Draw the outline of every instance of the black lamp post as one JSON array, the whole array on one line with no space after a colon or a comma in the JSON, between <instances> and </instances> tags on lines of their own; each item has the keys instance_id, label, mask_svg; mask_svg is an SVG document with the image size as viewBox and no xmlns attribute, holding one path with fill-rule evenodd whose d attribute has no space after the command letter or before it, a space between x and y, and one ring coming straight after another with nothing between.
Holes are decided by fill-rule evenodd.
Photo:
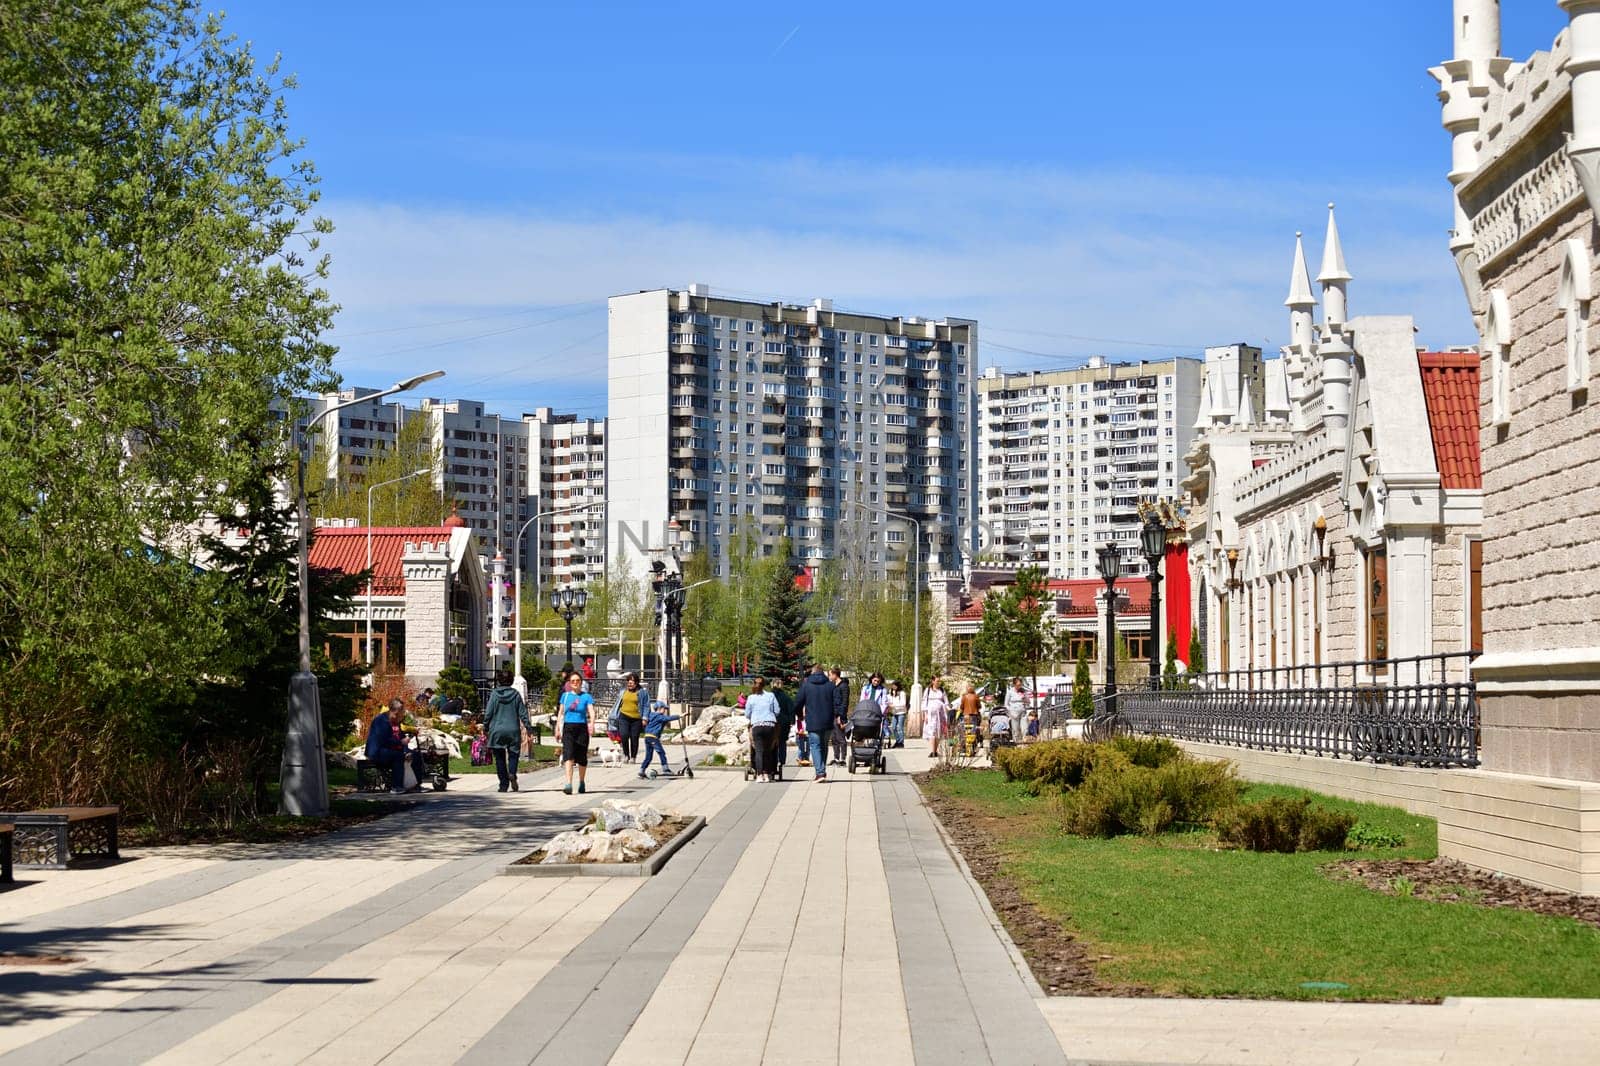
<instances>
[{"instance_id":1,"label":"black lamp post","mask_svg":"<svg viewBox=\"0 0 1600 1066\"><path fill-rule=\"evenodd\" d=\"M566 628L566 662L573 665L573 619L583 612L586 606L587 598L586 588L569 585L557 589L552 595L552 604L564 620Z\"/></svg>"},{"instance_id":2,"label":"black lamp post","mask_svg":"<svg viewBox=\"0 0 1600 1066\"><path fill-rule=\"evenodd\" d=\"M1160 585L1162 578L1160 567L1165 553L1166 530L1159 515L1153 511L1147 517L1141 531L1141 546L1148 565L1148 578L1151 588L1150 608L1149 665L1150 686L1153 691L1159 689L1161 680L1160 659L1164 645L1160 624Z\"/></svg>"},{"instance_id":3,"label":"black lamp post","mask_svg":"<svg viewBox=\"0 0 1600 1066\"><path fill-rule=\"evenodd\" d=\"M1113 542L1107 542L1097 553L1099 572L1106 585L1107 594L1106 647L1105 692L1109 711L1114 713L1116 708L1116 656L1115 643L1116 633L1115 622L1116 600L1115 584L1120 574L1121 567L1119 550Z\"/></svg>"}]
</instances>

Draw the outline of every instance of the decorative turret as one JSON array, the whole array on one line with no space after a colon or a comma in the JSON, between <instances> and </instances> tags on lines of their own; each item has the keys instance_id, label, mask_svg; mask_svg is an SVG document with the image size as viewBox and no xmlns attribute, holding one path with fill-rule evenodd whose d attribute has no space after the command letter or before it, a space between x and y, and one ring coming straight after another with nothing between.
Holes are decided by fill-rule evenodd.
<instances>
[{"instance_id":1,"label":"decorative turret","mask_svg":"<svg viewBox=\"0 0 1600 1066\"><path fill-rule=\"evenodd\" d=\"M1318 279L1323 288L1324 324L1317 350L1321 361L1323 421L1330 428L1342 428L1348 424L1352 351L1344 334L1347 311L1347 283L1353 279L1346 266L1334 215L1334 204L1330 202L1327 234L1321 268Z\"/></svg>"},{"instance_id":2,"label":"decorative turret","mask_svg":"<svg viewBox=\"0 0 1600 1066\"><path fill-rule=\"evenodd\" d=\"M1453 59L1428 71L1439 83L1443 126L1452 135L1452 163L1448 178L1457 188L1477 170L1478 162L1477 140L1483 111L1483 101L1492 88L1501 84L1511 61L1500 57L1500 23L1499 0L1453 0ZM1455 204L1455 227L1451 235L1451 251L1456 260L1471 311L1480 311L1481 292L1474 232L1458 195Z\"/></svg>"},{"instance_id":3,"label":"decorative turret","mask_svg":"<svg viewBox=\"0 0 1600 1066\"><path fill-rule=\"evenodd\" d=\"M1305 375L1315 351L1314 312L1316 301L1311 288L1301 232L1297 231L1289 294L1284 303L1290 310L1290 344L1283 349L1285 382L1290 420L1296 428L1304 428L1303 409Z\"/></svg>"},{"instance_id":4,"label":"decorative turret","mask_svg":"<svg viewBox=\"0 0 1600 1066\"><path fill-rule=\"evenodd\" d=\"M1600 214L1600 0L1560 0L1560 6L1568 13L1570 54L1565 67L1571 78L1571 95L1573 130L1567 145L1567 153L1583 187L1591 211Z\"/></svg>"}]
</instances>

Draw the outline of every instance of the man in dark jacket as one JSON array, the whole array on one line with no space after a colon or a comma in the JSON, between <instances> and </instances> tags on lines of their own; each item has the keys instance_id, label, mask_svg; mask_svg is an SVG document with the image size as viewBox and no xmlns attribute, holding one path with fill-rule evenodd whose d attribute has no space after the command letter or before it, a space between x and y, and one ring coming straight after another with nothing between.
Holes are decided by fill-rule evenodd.
<instances>
[{"instance_id":1,"label":"man in dark jacket","mask_svg":"<svg viewBox=\"0 0 1600 1066\"><path fill-rule=\"evenodd\" d=\"M842 728L843 711L834 683L824 674L820 665L816 665L799 687L799 711L804 720L810 746L811 757L817 783L825 781L829 737L836 728Z\"/></svg>"},{"instance_id":2,"label":"man in dark jacket","mask_svg":"<svg viewBox=\"0 0 1600 1066\"><path fill-rule=\"evenodd\" d=\"M777 742L776 765L780 772L785 765L788 742L796 717L796 704L792 694L796 679L791 676L783 679L775 679L772 691L778 701L779 709L777 724Z\"/></svg>"},{"instance_id":3,"label":"man in dark jacket","mask_svg":"<svg viewBox=\"0 0 1600 1066\"><path fill-rule=\"evenodd\" d=\"M390 701L388 710L375 716L369 727L365 745L366 760L390 770L392 795L406 793L404 785L404 773L407 751L399 732L404 715L404 703L398 698ZM422 754L418 751L413 753L413 768L420 783L424 775Z\"/></svg>"},{"instance_id":4,"label":"man in dark jacket","mask_svg":"<svg viewBox=\"0 0 1600 1066\"><path fill-rule=\"evenodd\" d=\"M827 672L835 687L835 716L839 726L832 735L833 762L837 765L845 765L848 731L843 726L854 703L851 693L851 683L837 667Z\"/></svg>"}]
</instances>

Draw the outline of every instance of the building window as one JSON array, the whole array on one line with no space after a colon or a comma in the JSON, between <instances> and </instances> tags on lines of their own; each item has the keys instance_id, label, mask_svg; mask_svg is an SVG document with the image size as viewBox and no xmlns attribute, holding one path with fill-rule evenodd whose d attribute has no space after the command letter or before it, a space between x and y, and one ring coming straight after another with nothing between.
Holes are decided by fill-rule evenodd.
<instances>
[{"instance_id":1,"label":"building window","mask_svg":"<svg viewBox=\"0 0 1600 1066\"><path fill-rule=\"evenodd\" d=\"M1388 632L1388 604L1389 590L1387 578L1387 560L1386 549L1382 547L1365 551L1365 597L1367 616L1367 655L1369 659L1380 660L1388 658L1389 653ZM1387 668L1375 666L1374 673L1382 673Z\"/></svg>"},{"instance_id":2,"label":"building window","mask_svg":"<svg viewBox=\"0 0 1600 1066\"><path fill-rule=\"evenodd\" d=\"M1509 383L1510 370L1511 318L1508 299L1503 289L1497 287L1491 290L1489 297L1489 307L1485 317L1484 337L1491 359L1491 425L1506 426L1510 420Z\"/></svg>"},{"instance_id":3,"label":"building window","mask_svg":"<svg viewBox=\"0 0 1600 1066\"><path fill-rule=\"evenodd\" d=\"M1483 647L1482 608L1482 575L1483 571L1482 550L1482 541L1478 539L1468 540L1468 576L1469 584L1467 610L1468 650L1481 651Z\"/></svg>"},{"instance_id":4,"label":"building window","mask_svg":"<svg viewBox=\"0 0 1600 1066\"><path fill-rule=\"evenodd\" d=\"M1567 391L1572 392L1586 389L1590 370L1587 337L1587 322L1592 292L1589 259L1584 241L1577 239L1563 240L1563 260L1558 289L1558 307L1564 312L1566 345Z\"/></svg>"},{"instance_id":5,"label":"building window","mask_svg":"<svg viewBox=\"0 0 1600 1066\"><path fill-rule=\"evenodd\" d=\"M974 634L953 634L951 645L951 663L971 663L974 638Z\"/></svg>"},{"instance_id":6,"label":"building window","mask_svg":"<svg viewBox=\"0 0 1600 1066\"><path fill-rule=\"evenodd\" d=\"M1093 631L1069 631L1065 634L1066 642L1065 649L1070 660L1075 662L1081 658L1087 657L1091 662L1098 660L1098 647L1096 635Z\"/></svg>"}]
</instances>

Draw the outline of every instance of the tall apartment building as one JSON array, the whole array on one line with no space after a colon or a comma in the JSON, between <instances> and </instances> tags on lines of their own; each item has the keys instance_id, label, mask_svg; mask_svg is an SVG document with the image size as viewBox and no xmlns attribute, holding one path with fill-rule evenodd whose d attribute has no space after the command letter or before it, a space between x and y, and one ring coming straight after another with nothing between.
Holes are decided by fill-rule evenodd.
<instances>
[{"instance_id":1,"label":"tall apartment building","mask_svg":"<svg viewBox=\"0 0 1600 1066\"><path fill-rule=\"evenodd\" d=\"M604 499L604 419L584 419L542 408L514 419L486 411L483 402L424 398L415 407L379 400L342 409L322 428L329 441L327 478L347 465L358 473L374 453L393 445L401 428L418 418L426 421L441 459L432 479L441 500L440 522L453 506L473 531L478 552L486 562L499 550L511 561L515 538L525 522L537 513ZM572 582L601 577L605 571L603 510L591 515L557 516L541 521L539 574L543 581ZM300 426L331 405L372 395L376 389L352 388L303 399L307 409ZM523 550L529 578L534 573L532 531ZM364 521L364 515L343 516Z\"/></svg>"},{"instance_id":2,"label":"tall apartment building","mask_svg":"<svg viewBox=\"0 0 1600 1066\"><path fill-rule=\"evenodd\" d=\"M768 546L787 534L797 560L808 565L836 557L862 578L881 577L906 567L914 533L906 523L881 512L896 511L920 521L927 570L959 567L961 553L971 548L977 484L968 449L972 430L977 323L962 319L931 320L836 311L826 299L805 306L714 297L704 285L681 290L656 290L614 297L609 301L609 555L617 564L644 570L644 548L661 546L666 522L674 516L708 552L715 573L728 573L730 540L742 528L757 529Z\"/></svg>"},{"instance_id":3,"label":"tall apartment building","mask_svg":"<svg viewBox=\"0 0 1600 1066\"><path fill-rule=\"evenodd\" d=\"M980 522L984 552L1045 566L1052 578L1095 577L1097 550L1109 540L1122 547L1124 574L1144 573L1145 563L1139 548L1139 500L1176 495L1199 406L1203 361L1190 358L1117 365L1095 356L1082 368L1010 373L988 367L979 380L977 456L981 473Z\"/></svg>"}]
</instances>

